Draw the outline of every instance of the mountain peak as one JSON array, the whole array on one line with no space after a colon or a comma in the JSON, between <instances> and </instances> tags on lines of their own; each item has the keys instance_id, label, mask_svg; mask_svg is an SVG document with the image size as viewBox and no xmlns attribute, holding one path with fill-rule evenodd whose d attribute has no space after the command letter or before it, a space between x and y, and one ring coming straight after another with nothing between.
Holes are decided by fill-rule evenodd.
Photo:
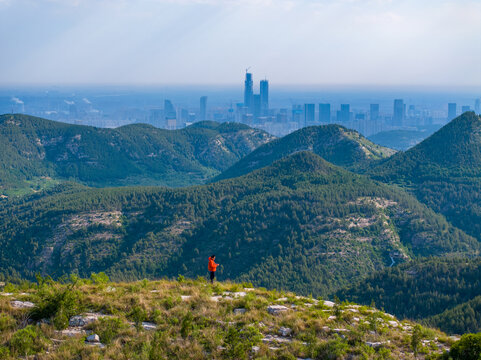
<instances>
[{"instance_id":1,"label":"mountain peak","mask_svg":"<svg viewBox=\"0 0 481 360\"><path fill-rule=\"evenodd\" d=\"M328 125L314 126L303 128L281 138L275 140L263 145L242 159L215 179L218 180L240 176L260 168L270 165L275 161L292 154L303 151L309 151L318 155L329 162L342 167L351 168L384 158L393 154L394 150L382 147L373 143L354 130L350 130L340 125L332 124Z\"/></svg>"}]
</instances>

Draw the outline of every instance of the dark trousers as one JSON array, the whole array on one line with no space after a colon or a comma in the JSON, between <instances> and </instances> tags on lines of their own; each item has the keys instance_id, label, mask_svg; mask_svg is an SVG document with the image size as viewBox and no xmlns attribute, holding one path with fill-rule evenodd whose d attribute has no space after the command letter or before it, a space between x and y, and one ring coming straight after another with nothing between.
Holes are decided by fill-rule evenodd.
<instances>
[{"instance_id":1,"label":"dark trousers","mask_svg":"<svg viewBox=\"0 0 481 360\"><path fill-rule=\"evenodd\" d=\"M213 283L215 276L215 271L211 271L209 272L210 274L210 279L211 283Z\"/></svg>"}]
</instances>

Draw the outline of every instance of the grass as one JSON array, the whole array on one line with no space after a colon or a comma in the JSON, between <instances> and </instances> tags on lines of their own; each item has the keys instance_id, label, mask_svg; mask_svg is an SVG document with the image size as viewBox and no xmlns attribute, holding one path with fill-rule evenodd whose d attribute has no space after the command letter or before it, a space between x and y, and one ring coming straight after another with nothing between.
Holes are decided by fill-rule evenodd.
<instances>
[{"instance_id":1,"label":"grass","mask_svg":"<svg viewBox=\"0 0 481 360\"><path fill-rule=\"evenodd\" d=\"M250 284L217 283L212 286L203 278L193 280L181 278L177 281L165 280L124 283L112 283L102 276L95 275L89 280L73 277L64 284L41 278L38 284L6 285L12 295L0 297L0 359L12 359L35 354L38 359L224 359L294 359L301 358L324 359L414 359L410 329L416 324L396 320L382 312L369 307L339 302L333 307L325 305L323 301L305 297L299 297L292 293L252 289ZM86 333L71 337L62 332L69 322L58 321L84 312L99 313L104 315L81 329L99 335L103 348L85 343ZM440 331L422 328L420 340L431 341L419 349L418 358L432 358L440 353L438 346L449 347L452 341ZM12 308L12 298L35 303L33 310ZM278 315L268 314L267 307L272 304L283 305L289 309ZM290 328L291 334L286 337L280 336L280 328ZM154 330L145 330L145 322L156 324ZM245 309L244 313L233 312L238 308ZM396 321L399 326L392 326L388 321ZM374 347L368 343L381 343Z\"/></svg>"}]
</instances>

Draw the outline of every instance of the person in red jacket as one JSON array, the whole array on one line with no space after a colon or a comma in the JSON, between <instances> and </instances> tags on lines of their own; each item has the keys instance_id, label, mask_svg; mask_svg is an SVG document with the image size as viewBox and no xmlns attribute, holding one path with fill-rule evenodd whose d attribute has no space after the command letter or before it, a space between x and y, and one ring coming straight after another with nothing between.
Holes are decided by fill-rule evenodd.
<instances>
[{"instance_id":1,"label":"person in red jacket","mask_svg":"<svg viewBox=\"0 0 481 360\"><path fill-rule=\"evenodd\" d=\"M208 270L210 274L210 279L211 283L213 283L215 276L216 269L219 264L215 263L215 255L211 255L209 258L208 266Z\"/></svg>"}]
</instances>

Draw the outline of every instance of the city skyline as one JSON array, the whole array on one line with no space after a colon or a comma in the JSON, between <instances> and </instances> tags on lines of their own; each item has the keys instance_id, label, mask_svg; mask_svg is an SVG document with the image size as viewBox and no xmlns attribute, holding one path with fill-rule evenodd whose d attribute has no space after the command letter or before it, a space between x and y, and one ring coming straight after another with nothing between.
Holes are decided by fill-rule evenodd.
<instances>
[{"instance_id":1,"label":"city skyline","mask_svg":"<svg viewBox=\"0 0 481 360\"><path fill-rule=\"evenodd\" d=\"M243 68L253 66L260 77L274 79L277 84L389 85L473 86L481 90L481 2L474 0L405 1L373 0L362 1L268 0L163 0L113 1L73 0L69 1L47 0L0 0L0 33L9 35L0 38L0 47L9 55L0 59L0 85L15 84L234 84Z\"/></svg>"}]
</instances>

